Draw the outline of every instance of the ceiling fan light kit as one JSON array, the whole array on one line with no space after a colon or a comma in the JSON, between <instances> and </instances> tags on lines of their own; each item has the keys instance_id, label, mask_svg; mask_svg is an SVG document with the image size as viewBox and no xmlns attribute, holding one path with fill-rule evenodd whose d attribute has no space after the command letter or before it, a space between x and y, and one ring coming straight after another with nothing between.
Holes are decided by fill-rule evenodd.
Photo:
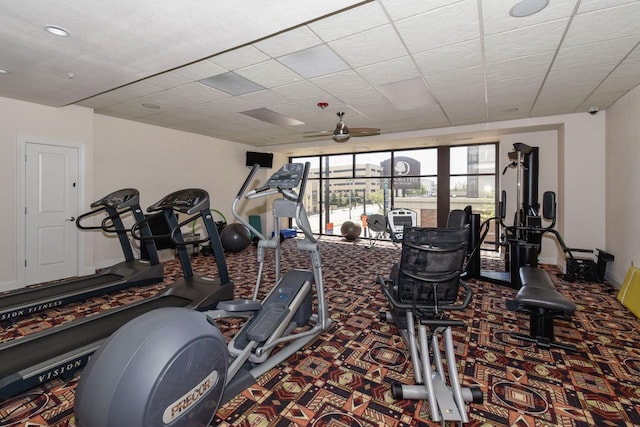
<instances>
[{"instance_id":1,"label":"ceiling fan light kit","mask_svg":"<svg viewBox=\"0 0 640 427\"><path fill-rule=\"evenodd\" d=\"M350 138L349 129L345 124L343 120L344 112L338 112L337 115L340 118L333 132L333 140L337 142L342 143L346 142Z\"/></svg>"}]
</instances>

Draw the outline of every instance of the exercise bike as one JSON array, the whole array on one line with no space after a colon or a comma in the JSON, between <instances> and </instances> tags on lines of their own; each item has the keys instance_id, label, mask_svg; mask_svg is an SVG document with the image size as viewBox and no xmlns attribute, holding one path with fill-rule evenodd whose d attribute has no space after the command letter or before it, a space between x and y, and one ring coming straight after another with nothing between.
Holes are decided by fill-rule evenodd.
<instances>
[{"instance_id":1,"label":"exercise bike","mask_svg":"<svg viewBox=\"0 0 640 427\"><path fill-rule=\"evenodd\" d=\"M312 270L292 269L283 275L261 303L257 299L260 276L257 281L253 299L218 302L216 310L205 313L177 308L159 309L134 319L114 334L93 357L82 375L76 394L75 413L77 425L84 427L109 426L209 426L219 405L253 384L258 378L297 351L330 326L330 320L324 294L319 250L302 203L310 164L289 163L283 166L261 187L247 192L259 165L253 167L233 203L232 211L235 218L259 237L258 248L259 276L262 275L265 249L275 249L277 274L279 278L279 219L292 217L305 238L296 241L299 250L310 254ZM268 240L238 213L237 206L242 198L253 198L281 195L273 202L274 238ZM215 327L215 319L239 316L249 317L240 332L227 344L219 329ZM313 312L312 287L316 288L317 312ZM302 331L294 329L304 326Z\"/></svg>"}]
</instances>

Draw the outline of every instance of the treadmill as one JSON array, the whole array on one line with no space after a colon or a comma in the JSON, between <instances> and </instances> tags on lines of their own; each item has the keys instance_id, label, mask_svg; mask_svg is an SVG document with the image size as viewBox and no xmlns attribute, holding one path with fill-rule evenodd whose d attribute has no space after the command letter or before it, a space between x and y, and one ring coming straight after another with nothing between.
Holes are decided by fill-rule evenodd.
<instances>
[{"instance_id":1,"label":"treadmill","mask_svg":"<svg viewBox=\"0 0 640 427\"><path fill-rule=\"evenodd\" d=\"M209 205L209 197L206 191L198 189L187 189L172 193L148 208L148 212L159 212L164 216L171 231L169 235L153 235L141 233L150 218L144 219L133 226L130 232L135 239L148 240L170 237L176 245L184 276L158 295L133 304L111 310L0 344L0 401L16 395L55 378L71 376L76 370L84 366L93 352L97 350L102 342L120 327L137 316L160 307L186 307L199 310L213 309L219 301L233 299L234 288L229 276L222 246ZM179 227L199 220L203 222L207 236L203 241L209 241L218 267L218 278L194 275L185 241ZM179 224L175 212L179 212L192 216L184 222Z\"/></svg>"},{"instance_id":2,"label":"treadmill","mask_svg":"<svg viewBox=\"0 0 640 427\"><path fill-rule=\"evenodd\" d=\"M148 262L135 259L127 234L128 230L123 225L122 216L130 211L137 222L142 221L145 217L139 205L139 191L131 188L116 191L91 204L92 211L79 216L75 224L82 230L100 230L106 233L116 233L126 260L96 274L65 280L54 284L15 290L0 297L0 321L12 320L72 302L89 298L133 286L157 283L163 281L163 267L159 260L154 242L150 240L145 240L145 248L149 256ZM107 213L100 226L85 226L80 222L99 213ZM150 231L146 225L141 231L145 235L150 235Z\"/></svg>"}]
</instances>

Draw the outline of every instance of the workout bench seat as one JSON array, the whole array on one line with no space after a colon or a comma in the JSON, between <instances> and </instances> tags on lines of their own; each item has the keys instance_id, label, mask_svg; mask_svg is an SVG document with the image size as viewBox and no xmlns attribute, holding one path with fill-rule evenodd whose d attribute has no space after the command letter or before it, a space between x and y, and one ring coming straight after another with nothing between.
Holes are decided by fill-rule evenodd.
<instances>
[{"instance_id":1,"label":"workout bench seat","mask_svg":"<svg viewBox=\"0 0 640 427\"><path fill-rule=\"evenodd\" d=\"M517 305L515 310L530 313L530 331L528 336L516 333L509 334L514 338L534 342L539 346L545 348L556 347L571 351L576 351L576 346L557 342L554 339L554 319L559 318L568 319L575 311L576 307L574 303L557 291L551 279L546 271L533 267L521 267L519 273L522 285L515 298Z\"/></svg>"}]
</instances>

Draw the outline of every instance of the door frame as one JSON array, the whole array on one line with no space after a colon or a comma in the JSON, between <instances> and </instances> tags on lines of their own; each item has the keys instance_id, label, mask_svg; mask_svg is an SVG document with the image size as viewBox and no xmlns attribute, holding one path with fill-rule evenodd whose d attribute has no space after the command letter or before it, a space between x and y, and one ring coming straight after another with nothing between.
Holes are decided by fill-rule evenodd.
<instances>
[{"instance_id":1,"label":"door frame","mask_svg":"<svg viewBox=\"0 0 640 427\"><path fill-rule=\"evenodd\" d=\"M77 211L82 213L82 207L86 205L85 200L88 194L85 187L86 179L86 144L70 140L62 140L48 137L19 135L17 138L16 182L16 284L19 288L25 286L26 269L25 264L26 252L26 222L25 218L26 200L26 164L25 160L27 143L30 143L70 148L78 149L78 184L79 188L77 202ZM79 255L85 253L92 240L81 238L79 231L76 233L78 250L76 254L79 275L90 274L95 270L86 265L85 258Z\"/></svg>"}]
</instances>

